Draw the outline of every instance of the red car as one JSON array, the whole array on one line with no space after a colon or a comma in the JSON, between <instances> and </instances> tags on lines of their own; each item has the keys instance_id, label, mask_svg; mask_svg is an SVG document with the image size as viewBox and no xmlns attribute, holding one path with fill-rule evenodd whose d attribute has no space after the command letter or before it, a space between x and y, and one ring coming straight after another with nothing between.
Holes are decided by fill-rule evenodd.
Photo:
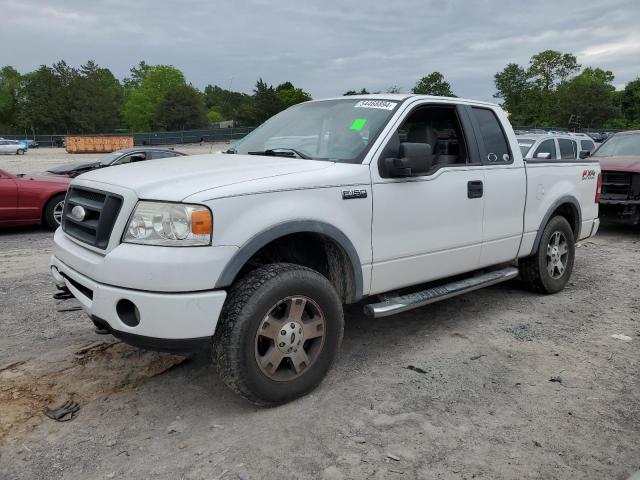
<instances>
[{"instance_id":1,"label":"red car","mask_svg":"<svg viewBox=\"0 0 640 480\"><path fill-rule=\"evenodd\" d=\"M619 132L610 137L594 152L593 157L600 161L602 173L602 187L600 203L600 217L603 222L625 223L635 225L640 225L640 131Z\"/></svg>"},{"instance_id":2,"label":"red car","mask_svg":"<svg viewBox=\"0 0 640 480\"><path fill-rule=\"evenodd\" d=\"M52 229L57 228L60 224L62 216L65 195L71 178L66 177L52 176L42 177L14 176L0 169L0 226L8 226L38 224L43 224Z\"/></svg>"}]
</instances>

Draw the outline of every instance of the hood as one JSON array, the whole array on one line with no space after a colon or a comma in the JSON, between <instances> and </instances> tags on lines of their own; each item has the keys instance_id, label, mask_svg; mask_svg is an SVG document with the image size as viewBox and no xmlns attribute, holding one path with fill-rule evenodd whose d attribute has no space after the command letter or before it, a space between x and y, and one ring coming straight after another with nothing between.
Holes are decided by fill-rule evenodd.
<instances>
[{"instance_id":1,"label":"hood","mask_svg":"<svg viewBox=\"0 0 640 480\"><path fill-rule=\"evenodd\" d=\"M20 174L15 176L18 180L40 182L48 183L67 184L72 180L68 177L54 176L53 175L45 176L47 175L39 176L23 174Z\"/></svg>"},{"instance_id":2,"label":"hood","mask_svg":"<svg viewBox=\"0 0 640 480\"><path fill-rule=\"evenodd\" d=\"M640 157L634 156L621 156L601 157L595 156L591 158L599 161L602 171L615 171L640 173Z\"/></svg>"},{"instance_id":3,"label":"hood","mask_svg":"<svg viewBox=\"0 0 640 480\"><path fill-rule=\"evenodd\" d=\"M133 190L140 199L180 201L191 195L231 185L267 178L283 176L328 168L333 162L306 160L293 158L230 154L213 154L178 157L121 165L90 171L79 176L78 180L87 180L120 186Z\"/></svg>"},{"instance_id":4,"label":"hood","mask_svg":"<svg viewBox=\"0 0 640 480\"><path fill-rule=\"evenodd\" d=\"M63 175L95 169L100 167L100 162L88 162L86 163L82 163L68 164L60 166L47 170L48 172L59 175Z\"/></svg>"}]
</instances>

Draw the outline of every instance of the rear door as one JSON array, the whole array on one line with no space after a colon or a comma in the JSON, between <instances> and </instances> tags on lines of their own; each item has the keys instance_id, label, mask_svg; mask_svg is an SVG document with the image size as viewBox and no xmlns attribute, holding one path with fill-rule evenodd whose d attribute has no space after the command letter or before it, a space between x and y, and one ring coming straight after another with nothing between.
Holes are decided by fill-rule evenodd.
<instances>
[{"instance_id":1,"label":"rear door","mask_svg":"<svg viewBox=\"0 0 640 480\"><path fill-rule=\"evenodd\" d=\"M501 112L497 112L488 107L474 106L466 108L472 120L477 139L484 172L484 206L483 239L479 267L490 266L516 259L523 231L523 217L526 195L526 178L521 152L511 150L508 136L501 122L507 122L506 116ZM499 118L498 113L504 117Z\"/></svg>"},{"instance_id":2,"label":"rear door","mask_svg":"<svg viewBox=\"0 0 640 480\"><path fill-rule=\"evenodd\" d=\"M12 178L0 171L0 224L4 222L9 222L15 220L16 216L17 203L18 199L17 183L14 178Z\"/></svg>"}]
</instances>

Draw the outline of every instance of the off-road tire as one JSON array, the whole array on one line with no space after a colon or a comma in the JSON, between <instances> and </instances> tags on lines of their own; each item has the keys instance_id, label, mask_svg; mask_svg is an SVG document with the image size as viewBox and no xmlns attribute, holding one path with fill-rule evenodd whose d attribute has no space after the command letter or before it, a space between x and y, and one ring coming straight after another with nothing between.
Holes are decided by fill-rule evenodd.
<instances>
[{"instance_id":1,"label":"off-road tire","mask_svg":"<svg viewBox=\"0 0 640 480\"><path fill-rule=\"evenodd\" d=\"M248 273L231 287L221 314L213 341L213 360L221 377L229 388L253 403L262 406L272 406L285 403L308 393L320 383L333 364L343 337L344 321L341 301L332 284L321 274L311 269L294 264L278 263L260 267ZM314 362L298 377L288 381L275 381L262 372L256 359L255 342L257 330L272 307L282 299L297 295L303 295L314 301L320 307L325 319L325 336L323 345Z\"/></svg>"},{"instance_id":2,"label":"off-road tire","mask_svg":"<svg viewBox=\"0 0 640 480\"><path fill-rule=\"evenodd\" d=\"M43 211L43 222L46 227L53 230L57 229L61 225L54 219L54 210L57 204L65 200L65 194L56 194L47 202Z\"/></svg>"},{"instance_id":3,"label":"off-road tire","mask_svg":"<svg viewBox=\"0 0 640 480\"><path fill-rule=\"evenodd\" d=\"M25 150L23 149L18 149L16 153L18 155L23 155L25 152Z\"/></svg>"},{"instance_id":4,"label":"off-road tire","mask_svg":"<svg viewBox=\"0 0 640 480\"><path fill-rule=\"evenodd\" d=\"M561 291L565 287L571 276L575 257L575 242L573 232L569 223L563 216L555 216L549 220L543 231L537 250L532 256L519 260L519 270L521 278L526 288L534 292L550 294ZM568 256L565 269L560 278L553 278L547 268L547 248L551 238L557 231L565 236L568 249L567 254Z\"/></svg>"}]
</instances>

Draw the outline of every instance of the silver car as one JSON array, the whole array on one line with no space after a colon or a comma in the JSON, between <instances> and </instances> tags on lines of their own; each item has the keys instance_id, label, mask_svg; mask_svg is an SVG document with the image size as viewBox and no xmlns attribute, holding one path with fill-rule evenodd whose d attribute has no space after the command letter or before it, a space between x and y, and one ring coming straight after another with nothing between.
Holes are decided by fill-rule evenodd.
<instances>
[{"instance_id":1,"label":"silver car","mask_svg":"<svg viewBox=\"0 0 640 480\"><path fill-rule=\"evenodd\" d=\"M2 139L0 142L0 154L12 154L23 155L26 150L24 145L18 141Z\"/></svg>"}]
</instances>

